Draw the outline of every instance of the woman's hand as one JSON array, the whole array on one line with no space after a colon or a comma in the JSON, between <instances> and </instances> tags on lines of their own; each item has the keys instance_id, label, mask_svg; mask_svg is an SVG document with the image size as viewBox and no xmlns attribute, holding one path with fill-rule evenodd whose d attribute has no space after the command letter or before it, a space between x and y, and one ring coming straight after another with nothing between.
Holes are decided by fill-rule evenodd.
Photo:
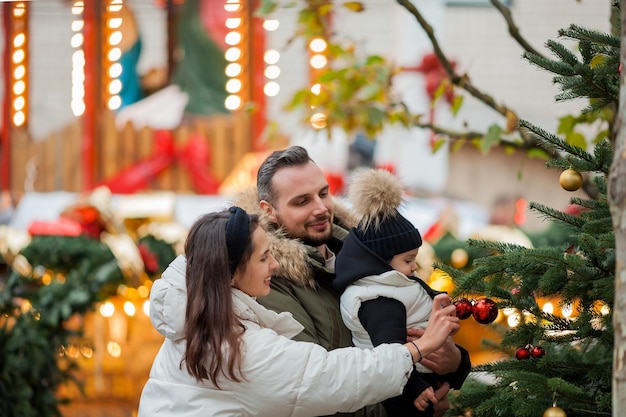
<instances>
[{"instance_id":1,"label":"woman's hand","mask_svg":"<svg viewBox=\"0 0 626 417\"><path fill-rule=\"evenodd\" d=\"M453 337L448 337L446 341L441 347L425 357L423 359L420 363L438 375L443 375L457 371L461 362L461 352L454 342ZM425 331L424 329L407 329L407 340L417 341L421 337L422 337Z\"/></svg>"},{"instance_id":2,"label":"woman's hand","mask_svg":"<svg viewBox=\"0 0 626 417\"><path fill-rule=\"evenodd\" d=\"M459 319L456 315L456 308L451 302L451 298L446 294L439 294L433 300L433 306L431 315L426 328L422 336L419 340L419 346L424 358L441 347L448 340L449 336L454 335L460 328Z\"/></svg>"}]
</instances>

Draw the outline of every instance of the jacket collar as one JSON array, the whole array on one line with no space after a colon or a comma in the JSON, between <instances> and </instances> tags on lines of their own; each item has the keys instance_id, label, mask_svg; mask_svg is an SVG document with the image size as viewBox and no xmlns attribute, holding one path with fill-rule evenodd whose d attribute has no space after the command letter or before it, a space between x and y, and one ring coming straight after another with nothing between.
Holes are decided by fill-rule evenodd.
<instances>
[{"instance_id":1,"label":"jacket collar","mask_svg":"<svg viewBox=\"0 0 626 417\"><path fill-rule=\"evenodd\" d=\"M256 299L233 287L232 292L233 302L235 313L240 319L256 323L261 327L272 329L277 333L286 337L291 338L300 333L304 328L301 324L294 319L291 313L287 312L277 313L267 309L259 304Z\"/></svg>"}]
</instances>

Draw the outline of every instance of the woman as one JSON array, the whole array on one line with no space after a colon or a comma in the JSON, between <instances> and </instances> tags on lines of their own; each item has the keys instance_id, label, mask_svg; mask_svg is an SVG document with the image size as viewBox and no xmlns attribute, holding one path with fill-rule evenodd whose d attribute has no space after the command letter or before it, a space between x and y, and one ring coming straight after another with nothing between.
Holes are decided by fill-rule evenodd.
<instances>
[{"instance_id":1,"label":"woman","mask_svg":"<svg viewBox=\"0 0 626 417\"><path fill-rule=\"evenodd\" d=\"M383 344L371 350L352 348L337 349L329 352L317 344L289 340L303 328L288 312L278 314L263 307L254 300L270 293L269 282L278 265L270 251L270 243L256 216L249 216L242 208L232 207L227 211L203 215L191 228L185 244L186 266L184 257L178 257L154 284L151 294L151 319L157 330L165 336L165 340L155 359L139 405L139 416L272 416L314 416L351 411L401 393L414 364L441 346L448 336L459 330L458 318L447 294L437 299L425 335L417 341L404 344Z\"/></svg>"}]
</instances>

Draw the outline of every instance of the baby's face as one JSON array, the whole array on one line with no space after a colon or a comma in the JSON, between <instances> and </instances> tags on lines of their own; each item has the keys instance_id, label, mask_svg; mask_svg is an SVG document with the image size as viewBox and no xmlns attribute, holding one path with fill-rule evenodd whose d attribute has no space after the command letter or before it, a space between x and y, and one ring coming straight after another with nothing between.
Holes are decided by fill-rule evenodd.
<instances>
[{"instance_id":1,"label":"baby's face","mask_svg":"<svg viewBox=\"0 0 626 417\"><path fill-rule=\"evenodd\" d=\"M416 257L420 248L416 248L411 250L395 255L390 262L390 266L395 270L404 274L407 276L412 276L417 269Z\"/></svg>"}]
</instances>

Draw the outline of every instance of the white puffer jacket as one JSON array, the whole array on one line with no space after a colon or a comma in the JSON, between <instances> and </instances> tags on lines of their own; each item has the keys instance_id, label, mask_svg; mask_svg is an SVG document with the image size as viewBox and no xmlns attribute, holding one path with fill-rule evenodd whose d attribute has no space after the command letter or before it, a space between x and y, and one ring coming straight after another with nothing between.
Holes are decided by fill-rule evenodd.
<instances>
[{"instance_id":1,"label":"white puffer jacket","mask_svg":"<svg viewBox=\"0 0 626 417\"><path fill-rule=\"evenodd\" d=\"M179 256L153 285L150 297L151 305L150 314L153 325L166 338L154 361L149 377L141 396L138 417L156 417L265 416L270 417L293 416L315 416L352 411L400 394L412 369L413 361L408 349L399 344L383 345L371 350L352 348L337 349L329 352L316 344L289 340L303 328L287 313L278 314L266 309L241 291L233 290L233 299L236 311L245 327L242 369L245 380L237 383L222 377L219 390L208 379L199 383L180 365L185 349L183 336L186 301L185 272L185 257Z\"/></svg>"}]
</instances>

